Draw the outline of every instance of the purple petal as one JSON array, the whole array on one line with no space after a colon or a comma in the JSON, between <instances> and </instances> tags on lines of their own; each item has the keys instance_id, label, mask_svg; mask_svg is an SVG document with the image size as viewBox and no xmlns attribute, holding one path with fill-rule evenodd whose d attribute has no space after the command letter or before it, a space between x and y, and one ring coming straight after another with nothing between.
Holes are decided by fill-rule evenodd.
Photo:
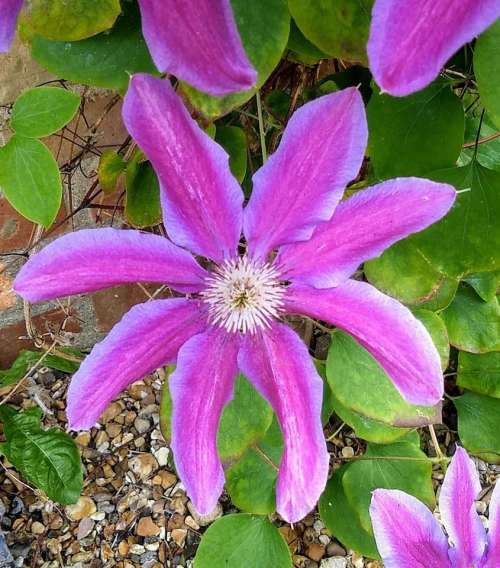
<instances>
[{"instance_id":1,"label":"purple petal","mask_svg":"<svg viewBox=\"0 0 500 568\"><path fill-rule=\"evenodd\" d=\"M224 485L224 473L216 446L217 430L223 409L232 397L235 378L237 374L237 355L240 337L236 334L230 334L219 328L213 327L191 339L180 349L176 371L171 375L169 383L173 403L172 426L172 446L177 471L186 488L188 494L200 514L209 514L215 507Z\"/></svg>"},{"instance_id":2,"label":"purple petal","mask_svg":"<svg viewBox=\"0 0 500 568\"><path fill-rule=\"evenodd\" d=\"M227 153L204 132L191 117L169 82L143 74L133 76L123 106L123 117L128 130L153 164L161 183L163 213L166 227L172 240L179 245L217 261L234 256L241 235L243 194L239 185L230 172Z\"/></svg>"},{"instance_id":3,"label":"purple petal","mask_svg":"<svg viewBox=\"0 0 500 568\"><path fill-rule=\"evenodd\" d=\"M87 292L129 282L157 282L166 284L180 291L198 292L203 288L206 271L198 265L191 255L162 237L137 231L105 228L77 231L63 236L48 245L33 257L23 266L14 282L14 290L24 298L31 301L38 301Z\"/></svg>"},{"instance_id":4,"label":"purple petal","mask_svg":"<svg viewBox=\"0 0 500 568\"><path fill-rule=\"evenodd\" d=\"M482 568L498 568L500 565L500 482L497 481L492 494L489 506L489 520L488 543L488 547L487 558Z\"/></svg>"},{"instance_id":5,"label":"purple petal","mask_svg":"<svg viewBox=\"0 0 500 568\"><path fill-rule=\"evenodd\" d=\"M367 140L367 129L365 111L361 96L356 88L349 88L342 91L325 96L308 103L294 113L287 126L278 149L254 176L252 196L244 214L244 231L248 241L250 253L256 257L265 257L268 252L279 245L308 239L319 222L330 219L347 183L357 177L362 162Z\"/></svg>"},{"instance_id":6,"label":"purple petal","mask_svg":"<svg viewBox=\"0 0 500 568\"><path fill-rule=\"evenodd\" d=\"M309 241L288 245L281 249L277 261L281 265L284 277L309 284L321 288L333 287L346 280L362 262L379 255L392 244L414 232L420 231L443 217L454 203L456 192L452 186L417 178L400 178L385 182L358 193L339 204L332 218L318 226Z\"/></svg>"},{"instance_id":7,"label":"purple petal","mask_svg":"<svg viewBox=\"0 0 500 568\"><path fill-rule=\"evenodd\" d=\"M70 383L67 398L67 412L69 427L76 430L88 429L95 424L104 410L113 399L129 385L156 369L174 361L180 348L189 338L203 330L207 324L205 314L197 301L181 299L157 300L134 306L110 332L103 341L95 345L91 353L84 361Z\"/></svg>"},{"instance_id":8,"label":"purple petal","mask_svg":"<svg viewBox=\"0 0 500 568\"><path fill-rule=\"evenodd\" d=\"M500 15L500 2L496 0L376 0L373 9L370 35L368 43L368 52L370 67L376 81L382 90L396 96L404 96L423 88L438 76L441 69L450 57L463 45L469 42L492 24Z\"/></svg>"},{"instance_id":9,"label":"purple petal","mask_svg":"<svg viewBox=\"0 0 500 568\"><path fill-rule=\"evenodd\" d=\"M370 513L377 547L386 568L452 568L448 555L448 545L447 540L440 526L429 509L413 496L399 490L390 490L378 489L373 492L370 508Z\"/></svg>"},{"instance_id":10,"label":"purple petal","mask_svg":"<svg viewBox=\"0 0 500 568\"><path fill-rule=\"evenodd\" d=\"M321 423L321 409L323 385L305 346L295 332L285 325L275 322L270 329L261 334L245 336L238 357L238 362L241 370L258 390L271 404L278 418L285 441L285 448L280 465L277 484L277 510L287 522L297 522L313 509L326 484L329 459Z\"/></svg>"},{"instance_id":11,"label":"purple petal","mask_svg":"<svg viewBox=\"0 0 500 568\"><path fill-rule=\"evenodd\" d=\"M285 297L285 309L291 313L303 314L319 320L323 320L344 330L354 336L362 346L369 351L387 373L400 393L410 404L435 405L442 397L444 388L439 356L430 336L423 324L417 320L407 308L394 299L383 294L369 284L353 280L349 280L335 288L327 289L317 289L302 285L293 285L288 288Z\"/></svg>"},{"instance_id":12,"label":"purple petal","mask_svg":"<svg viewBox=\"0 0 500 568\"><path fill-rule=\"evenodd\" d=\"M0 0L0 53L7 52L10 47L15 35L17 19L23 4L23 0Z\"/></svg>"},{"instance_id":13,"label":"purple petal","mask_svg":"<svg viewBox=\"0 0 500 568\"><path fill-rule=\"evenodd\" d=\"M439 498L439 507L442 521L454 546L450 551L450 557L455 568L468 568L472 566L477 566L483 556L486 545L486 534L475 507L475 501L481 489L479 478L474 462L470 459L465 449L457 447L455 454L448 468L444 479Z\"/></svg>"},{"instance_id":14,"label":"purple petal","mask_svg":"<svg viewBox=\"0 0 500 568\"><path fill-rule=\"evenodd\" d=\"M256 83L257 73L249 61L242 45L229 0L139 0L141 11L143 33L156 66L160 71L169 73L212 95L222 95L251 88Z\"/></svg>"}]
</instances>

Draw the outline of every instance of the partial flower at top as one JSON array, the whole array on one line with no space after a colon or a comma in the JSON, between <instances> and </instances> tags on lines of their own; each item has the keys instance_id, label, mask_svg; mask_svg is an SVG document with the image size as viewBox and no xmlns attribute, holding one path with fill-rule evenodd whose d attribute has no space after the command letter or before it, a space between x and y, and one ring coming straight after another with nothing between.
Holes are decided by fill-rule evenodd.
<instances>
[{"instance_id":1,"label":"partial flower at top","mask_svg":"<svg viewBox=\"0 0 500 568\"><path fill-rule=\"evenodd\" d=\"M23 0L0 0L0 53L7 52L9 49L14 38L17 20L18 16L23 4Z\"/></svg>"},{"instance_id":2,"label":"partial flower at top","mask_svg":"<svg viewBox=\"0 0 500 568\"><path fill-rule=\"evenodd\" d=\"M313 508L327 481L329 458L321 425L322 382L300 337L286 323L286 314L303 314L338 326L353 335L381 364L405 399L414 404L435 405L444 393L439 357L426 329L403 305L364 282L348 278L363 261L375 257L393 243L432 224L446 214L456 198L453 187L417 178L400 178L377 185L340 202L346 184L357 177L368 139L365 112L360 94L354 87L316 99L294 113L277 150L253 177L253 193L247 206L243 209L244 194L229 169L227 153L195 123L168 81L141 74L133 76L124 104L123 115L128 130L154 166L160 181L164 223L170 239L131 230L100 229L79 231L59 238L29 260L15 280L14 289L27 300L38 301L91 291L128 282L160 282L179 293L177 298L151 301L132 308L101 343L97 344L74 376L68 391L67 413L71 429L92 428L110 401L129 385L160 366L176 362L177 368L168 381L173 401L172 444L177 470L198 511L206 514L214 508L224 486L224 472L216 447L217 429L223 408L232 397L235 379L239 369L272 405L286 441L277 482L277 510L290 523L301 519ZM185 249L206 260L196 261Z\"/></svg>"},{"instance_id":3,"label":"partial flower at top","mask_svg":"<svg viewBox=\"0 0 500 568\"><path fill-rule=\"evenodd\" d=\"M369 65L376 81L382 90L394 96L405 96L422 89L435 79L446 62L462 46L472 40L500 17L500 0L376 0L373 8L370 35L368 43Z\"/></svg>"},{"instance_id":4,"label":"partial flower at top","mask_svg":"<svg viewBox=\"0 0 500 568\"><path fill-rule=\"evenodd\" d=\"M205 92L214 95L222 95L249 89L256 84L257 74L246 54L241 41L229 0L138 0L141 12L143 34L157 68L162 72L167 72ZM15 34L17 18L23 4L23 0L0 0L0 53L8 51Z\"/></svg>"},{"instance_id":5,"label":"partial flower at top","mask_svg":"<svg viewBox=\"0 0 500 568\"><path fill-rule=\"evenodd\" d=\"M398 490L377 489L373 493L370 509L370 514L378 550L386 568L498 568L500 564L500 482L495 485L489 507L489 531L487 535L475 507L475 500L481 490L480 481L473 462L463 448L458 447L445 476L439 499L440 514L451 544L446 537L438 522L428 508L413 496Z\"/></svg>"}]
</instances>

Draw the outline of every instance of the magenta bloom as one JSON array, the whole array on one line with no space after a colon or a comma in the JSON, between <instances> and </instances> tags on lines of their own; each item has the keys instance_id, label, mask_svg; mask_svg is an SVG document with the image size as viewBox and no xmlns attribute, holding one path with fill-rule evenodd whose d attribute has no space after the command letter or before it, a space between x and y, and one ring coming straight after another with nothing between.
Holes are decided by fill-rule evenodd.
<instances>
[{"instance_id":1,"label":"magenta bloom","mask_svg":"<svg viewBox=\"0 0 500 568\"><path fill-rule=\"evenodd\" d=\"M451 543L447 539L438 522L426 506L414 497L402 491L378 489L373 492L370 513L377 546L386 568L498 568L500 564L500 483L496 485L492 495L489 507L489 532L488 536L475 509L475 500L481 489L480 481L473 462L463 448L458 447L447 471L441 490L439 501L440 514Z\"/></svg>"},{"instance_id":2,"label":"magenta bloom","mask_svg":"<svg viewBox=\"0 0 500 568\"><path fill-rule=\"evenodd\" d=\"M500 17L500 2L496 0L376 0L373 8L368 50L370 68L376 81L382 90L396 96L405 96L421 89L435 79L446 62L460 47L472 40Z\"/></svg>"},{"instance_id":3,"label":"magenta bloom","mask_svg":"<svg viewBox=\"0 0 500 568\"><path fill-rule=\"evenodd\" d=\"M162 72L168 72L198 88L213 95L223 95L233 92L249 89L256 84L257 74L246 54L241 41L229 0L139 0L141 13L143 34L157 68ZM23 0L0 0L0 53L8 50L14 37L17 18L23 4Z\"/></svg>"},{"instance_id":4,"label":"magenta bloom","mask_svg":"<svg viewBox=\"0 0 500 568\"><path fill-rule=\"evenodd\" d=\"M354 87L317 99L298 110L288 124L279 148L254 176L252 197L244 210L242 190L231 173L226 152L197 126L168 82L145 75L135 75L126 96L123 115L128 130L151 161L160 179L164 221L170 240L151 234L107 228L79 231L61 237L29 260L13 283L16 291L30 301L44 300L135 281L164 283L188 297L153 301L133 307L86 359L69 386L67 412L71 429L85 429L94 425L109 402L131 383L159 367L176 361L177 366L169 381L173 401L172 442L177 470L198 510L207 514L215 505L224 485L223 468L216 449L216 434L223 407L232 397L235 378L240 369L274 408L286 442L277 483L277 509L291 523L310 512L325 486L329 462L320 416L323 384L300 337L282 321L286 314L304 314L336 325L355 336L379 361L403 396L412 403L434 405L444 392L439 357L426 329L404 306L365 283L348 278L363 261L378 255L394 242L437 221L450 209L456 194L451 186L416 178L402 178L382 183L339 203L346 184L358 175L367 142L366 118L362 98ZM207 259L199 264L186 250ZM247 247L239 241L243 232Z\"/></svg>"}]
</instances>

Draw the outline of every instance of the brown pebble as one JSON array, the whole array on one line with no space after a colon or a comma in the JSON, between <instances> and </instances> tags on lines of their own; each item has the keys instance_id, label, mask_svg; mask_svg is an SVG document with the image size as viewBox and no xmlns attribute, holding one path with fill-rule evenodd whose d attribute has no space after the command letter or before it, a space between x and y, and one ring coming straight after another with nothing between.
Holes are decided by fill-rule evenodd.
<instances>
[{"instance_id":1,"label":"brown pebble","mask_svg":"<svg viewBox=\"0 0 500 568\"><path fill-rule=\"evenodd\" d=\"M73 505L69 505L65 508L66 514L70 520L76 521L92 515L96 512L96 506L93 500L89 497L85 496L81 496L77 503Z\"/></svg>"},{"instance_id":2,"label":"brown pebble","mask_svg":"<svg viewBox=\"0 0 500 568\"><path fill-rule=\"evenodd\" d=\"M100 422L104 424L112 420L121 413L123 409L121 404L118 402L112 402L105 410L101 416Z\"/></svg>"},{"instance_id":3,"label":"brown pebble","mask_svg":"<svg viewBox=\"0 0 500 568\"><path fill-rule=\"evenodd\" d=\"M308 557L317 562L319 562L322 557L323 559L323 557L325 553L325 546L322 545L317 543L313 543L307 547L306 553Z\"/></svg>"},{"instance_id":4,"label":"brown pebble","mask_svg":"<svg viewBox=\"0 0 500 568\"><path fill-rule=\"evenodd\" d=\"M136 535L144 537L159 536L160 531L159 527L153 522L152 518L148 516L149 517L141 517L136 527Z\"/></svg>"},{"instance_id":5,"label":"brown pebble","mask_svg":"<svg viewBox=\"0 0 500 568\"><path fill-rule=\"evenodd\" d=\"M187 533L187 529L182 529L178 528L180 529L174 529L171 534L172 538L177 545L181 548L183 547L186 539Z\"/></svg>"},{"instance_id":6,"label":"brown pebble","mask_svg":"<svg viewBox=\"0 0 500 568\"><path fill-rule=\"evenodd\" d=\"M128 554L129 550L129 545L126 540L122 540L119 544L118 547L118 551L121 556L125 556Z\"/></svg>"},{"instance_id":7,"label":"brown pebble","mask_svg":"<svg viewBox=\"0 0 500 568\"><path fill-rule=\"evenodd\" d=\"M346 550L339 544L335 542L331 542L331 543L327 545L326 551L328 556L346 556Z\"/></svg>"},{"instance_id":8,"label":"brown pebble","mask_svg":"<svg viewBox=\"0 0 500 568\"><path fill-rule=\"evenodd\" d=\"M36 535L40 535L44 533L45 531L45 526L41 523L37 521L36 521L32 523L31 528L31 532Z\"/></svg>"}]
</instances>

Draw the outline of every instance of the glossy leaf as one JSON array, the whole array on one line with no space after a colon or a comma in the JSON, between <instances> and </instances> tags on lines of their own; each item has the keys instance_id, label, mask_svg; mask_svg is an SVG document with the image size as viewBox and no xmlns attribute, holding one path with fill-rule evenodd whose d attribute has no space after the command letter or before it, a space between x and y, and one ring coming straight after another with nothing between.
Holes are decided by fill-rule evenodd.
<instances>
[{"instance_id":1,"label":"glossy leaf","mask_svg":"<svg viewBox=\"0 0 500 568\"><path fill-rule=\"evenodd\" d=\"M28 481L46 493L49 498L58 503L65 504L71 504L77 502L83 487L83 470L77 446L71 437L61 430L53 428L48 430L42 430L40 426L41 411L38 407L16 413L12 408L0 406L0 418L3 422L4 431L6 440L2 445L1 450L7 458Z\"/></svg>"},{"instance_id":2,"label":"glossy leaf","mask_svg":"<svg viewBox=\"0 0 500 568\"><path fill-rule=\"evenodd\" d=\"M488 462L500 464L500 438L498 434L500 430L500 399L472 392L468 392L460 397L453 400L458 412L458 431L461 443L471 454L475 455Z\"/></svg>"},{"instance_id":3,"label":"glossy leaf","mask_svg":"<svg viewBox=\"0 0 500 568\"><path fill-rule=\"evenodd\" d=\"M119 177L125 170L127 165L122 156L113 150L106 150L102 155L99 161L98 170L98 177L100 186L104 192L111 192L115 190Z\"/></svg>"},{"instance_id":4,"label":"glossy leaf","mask_svg":"<svg viewBox=\"0 0 500 568\"><path fill-rule=\"evenodd\" d=\"M36 352L27 350L22 350L10 368L6 370L0 370L0 387L8 386L17 382L34 366L38 363L44 354L40 352ZM73 352L68 355L73 355L70 360L56 355L48 355L44 357L40 366L41 368L45 367L62 371L70 374L75 372L80 367Z\"/></svg>"},{"instance_id":5,"label":"glossy leaf","mask_svg":"<svg viewBox=\"0 0 500 568\"><path fill-rule=\"evenodd\" d=\"M366 557L378 559L379 555L373 535L362 526L358 513L348 500L343 485L344 476L354 464L349 463L336 470L328 482L327 486L319 502L319 510L321 518L332 534L336 538L348 549L352 549Z\"/></svg>"},{"instance_id":6,"label":"glossy leaf","mask_svg":"<svg viewBox=\"0 0 500 568\"><path fill-rule=\"evenodd\" d=\"M285 541L277 529L267 518L244 514L230 514L219 519L209 527L202 537L194 562L194 568L213 568L217 566L223 566L227 568L292 568L292 563L290 553Z\"/></svg>"},{"instance_id":7,"label":"glossy leaf","mask_svg":"<svg viewBox=\"0 0 500 568\"><path fill-rule=\"evenodd\" d=\"M264 515L274 513L276 508L275 495L275 487L279 465L283 448L283 439L277 421L274 420L264 437L247 450L240 459L225 472L226 478L226 489L235 505L245 512Z\"/></svg>"},{"instance_id":8,"label":"glossy leaf","mask_svg":"<svg viewBox=\"0 0 500 568\"><path fill-rule=\"evenodd\" d=\"M461 151L464 133L464 113L461 102L453 93L448 85L441 81L437 81L425 89L407 97L402 98L392 97L386 94L373 94L367 108L369 131L369 152L376 176L381 179L413 175L420 176L434 170L454 165Z\"/></svg>"},{"instance_id":9,"label":"glossy leaf","mask_svg":"<svg viewBox=\"0 0 500 568\"><path fill-rule=\"evenodd\" d=\"M308 65L313 65L317 63L322 59L328 59L329 55L325 53L318 48L306 38L297 26L294 20L291 19L290 33L287 46L293 59L304 63Z\"/></svg>"},{"instance_id":10,"label":"glossy leaf","mask_svg":"<svg viewBox=\"0 0 500 568\"><path fill-rule=\"evenodd\" d=\"M126 191L125 214L127 220L133 227L142 228L153 226L161 222L162 216L160 201L160 190L158 178L154 170L149 162L139 162L132 160L127 164L126 177Z\"/></svg>"},{"instance_id":11,"label":"glossy leaf","mask_svg":"<svg viewBox=\"0 0 500 568\"><path fill-rule=\"evenodd\" d=\"M232 126L218 126L216 132L215 139L226 151L229 155L229 163L231 171L238 181L241 183L245 176L247 168L247 142L244 130L238 127Z\"/></svg>"},{"instance_id":12,"label":"glossy leaf","mask_svg":"<svg viewBox=\"0 0 500 568\"><path fill-rule=\"evenodd\" d=\"M440 408L417 406L407 403L397 391L384 371L371 355L350 336L337 330L332 336L332 340L328 355L326 371L329 384L336 398L350 411L392 426L403 427L422 426L440 421Z\"/></svg>"},{"instance_id":13,"label":"glossy leaf","mask_svg":"<svg viewBox=\"0 0 500 568\"><path fill-rule=\"evenodd\" d=\"M500 350L500 308L497 298L485 303L475 292L472 288L463 284L459 289L453 301L447 309L442 313L442 317L447 327L450 343L459 349L475 353L482 353L495 350Z\"/></svg>"},{"instance_id":14,"label":"glossy leaf","mask_svg":"<svg viewBox=\"0 0 500 568\"><path fill-rule=\"evenodd\" d=\"M426 309L414 309L413 313L424 325L429 333L439 354L443 371L448 367L450 346L446 325L437 313Z\"/></svg>"},{"instance_id":15,"label":"glossy leaf","mask_svg":"<svg viewBox=\"0 0 500 568\"><path fill-rule=\"evenodd\" d=\"M53 87L37 87L26 91L18 97L12 109L11 124L12 129L21 135L33 138L41 138L57 132L72 120L80 104L80 96L63 88Z\"/></svg>"},{"instance_id":16,"label":"glossy leaf","mask_svg":"<svg viewBox=\"0 0 500 568\"><path fill-rule=\"evenodd\" d=\"M292 15L303 35L320 49L333 57L354 61L367 62L366 48L373 0L359 0L354 2L350 0L323 1L311 0L289 0L289 7Z\"/></svg>"},{"instance_id":17,"label":"glossy leaf","mask_svg":"<svg viewBox=\"0 0 500 568\"><path fill-rule=\"evenodd\" d=\"M459 354L458 365L457 384L461 387L468 389L477 393L500 398L500 352L492 352L481 354L473 354L462 351Z\"/></svg>"},{"instance_id":18,"label":"glossy leaf","mask_svg":"<svg viewBox=\"0 0 500 568\"><path fill-rule=\"evenodd\" d=\"M500 21L497 21L479 37L474 50L474 70L479 89L481 100L498 128L500 128L500 84L498 80L500 73Z\"/></svg>"},{"instance_id":19,"label":"glossy leaf","mask_svg":"<svg viewBox=\"0 0 500 568\"><path fill-rule=\"evenodd\" d=\"M432 508L436 505L432 480L432 463L420 448L420 439L417 432L412 432L407 436L392 444L383 445L369 444L364 455L364 460L357 461L351 465L344 475L342 482L348 501L356 511L363 527L367 531L371 531L371 523L368 511L371 499L372 491L378 488L402 490L414 496ZM398 457L404 458L398 461Z\"/></svg>"},{"instance_id":20,"label":"glossy leaf","mask_svg":"<svg viewBox=\"0 0 500 568\"><path fill-rule=\"evenodd\" d=\"M265 82L278 63L287 45L290 23L290 17L286 0L254 0L250 3L246 0L230 0L238 28L245 50L258 75L256 88L241 93L237 93L221 97L214 97L203 93L186 84L182 85L192 105L202 112L205 116L214 118L224 114L248 101Z\"/></svg>"},{"instance_id":21,"label":"glossy leaf","mask_svg":"<svg viewBox=\"0 0 500 568\"><path fill-rule=\"evenodd\" d=\"M490 272L482 272L471 275L464 279L486 303L493 300L496 294L500 284L500 270Z\"/></svg>"},{"instance_id":22,"label":"glossy leaf","mask_svg":"<svg viewBox=\"0 0 500 568\"><path fill-rule=\"evenodd\" d=\"M70 0L31 0L28 4L28 11L27 20L29 28L34 32L48 39L55 40L67 40L74 41L84 39L104 31L112 27L121 10L120 0Z\"/></svg>"},{"instance_id":23,"label":"glossy leaf","mask_svg":"<svg viewBox=\"0 0 500 568\"><path fill-rule=\"evenodd\" d=\"M235 382L233 399L225 407L219 424L218 437L218 451L223 462L236 459L242 455L247 448L254 444L263 437L271 424L273 415L271 407L257 392L253 386L240 374Z\"/></svg>"},{"instance_id":24,"label":"glossy leaf","mask_svg":"<svg viewBox=\"0 0 500 568\"><path fill-rule=\"evenodd\" d=\"M103 33L88 39L75 42L46 40L40 36L35 36L32 41L32 56L41 66L58 76L76 83L118 90L125 91L128 84L130 74L141 72L158 74L141 33L139 13L135 6L127 9L125 14L119 18L116 24L110 32Z\"/></svg>"},{"instance_id":25,"label":"glossy leaf","mask_svg":"<svg viewBox=\"0 0 500 568\"><path fill-rule=\"evenodd\" d=\"M51 153L44 144L37 140L14 135L0 150L0 188L11 205L24 217L47 228L52 224L59 210L62 196L62 183L57 163Z\"/></svg>"}]
</instances>

